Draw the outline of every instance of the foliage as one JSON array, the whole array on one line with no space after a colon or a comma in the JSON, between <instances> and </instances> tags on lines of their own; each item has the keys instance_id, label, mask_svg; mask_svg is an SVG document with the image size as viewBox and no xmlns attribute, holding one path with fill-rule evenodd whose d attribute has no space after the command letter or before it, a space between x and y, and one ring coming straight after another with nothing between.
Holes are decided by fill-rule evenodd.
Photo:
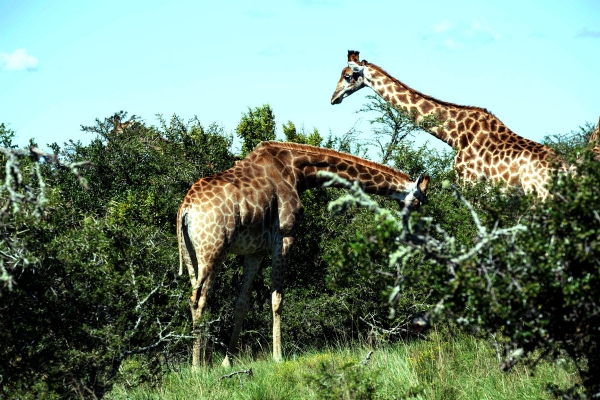
<instances>
[{"instance_id":1,"label":"foliage","mask_svg":"<svg viewBox=\"0 0 600 400\"><path fill-rule=\"evenodd\" d=\"M6 126L5 123L0 123L0 147L8 149L14 149L18 146L16 146L12 144L12 140L15 136L15 132Z\"/></svg>"},{"instance_id":2,"label":"foliage","mask_svg":"<svg viewBox=\"0 0 600 400\"><path fill-rule=\"evenodd\" d=\"M518 224L480 217L472 204L455 190L454 194L461 203L475 229L471 243L445 227L441 221L415 214L406 209L397 216L378 206L355 186L348 185L356 197L347 196L329 205L334 209L359 204L365 205L375 212L380 225L375 237L367 239L359 235L340 255L339 265L363 262L375 251L386 251L389 256L388 275L392 277L388 297L394 312L399 300L414 293L415 288L424 285L432 289L437 304L422 316L416 316L412 323L416 329L429 325L429 320L447 316L469 331L487 338L500 332L505 339L502 351L505 359L502 366L510 370L520 358L535 366L541 357L561 361L566 355L575 360L587 396L593 396L600 392L600 352L598 348L600 328L600 311L597 300L600 296L600 216L598 210L600 169L591 152L587 150L576 175L556 174L550 186L551 200L533 205L523 197L515 211L520 220ZM486 207L496 216L506 212L507 199L488 191Z\"/></svg>"},{"instance_id":3,"label":"foliage","mask_svg":"<svg viewBox=\"0 0 600 400\"><path fill-rule=\"evenodd\" d=\"M68 163L92 162L82 173L89 184L88 190L81 186L74 175L60 165L45 163L39 165L40 174L48 186L47 199L39 220L32 219L26 211L14 214L10 223L11 229L22 234L20 246L35 262L15 264L8 270L14 277L13 291L2 291L0 337L4 345L0 356L1 396L26 398L59 396L102 397L120 377L119 370L124 361L135 356L140 368L127 378L136 382L154 380L169 364L185 360L190 330L186 296L190 285L176 277L178 260L173 217L184 193L198 177L229 167L234 162L230 150L231 140L216 124L205 129L196 118L187 123L174 116L168 124L161 118L161 128L149 127L139 122L121 131L115 130L111 119L97 120L95 126L81 128L97 135L87 146L71 141L63 152L56 143L50 146ZM28 191L41 194L39 184Z\"/></svg>"},{"instance_id":4,"label":"foliage","mask_svg":"<svg viewBox=\"0 0 600 400\"><path fill-rule=\"evenodd\" d=\"M549 146L563 159L569 162L573 162L583 154L584 150L588 145L591 135L594 130L595 126L589 122L583 125L585 126L580 126L578 130L572 130L571 132L564 134L558 134L547 136L543 139L542 144Z\"/></svg>"},{"instance_id":5,"label":"foliage","mask_svg":"<svg viewBox=\"0 0 600 400\"><path fill-rule=\"evenodd\" d=\"M252 151L260 141L274 140L276 136L275 132L276 128L274 113L268 103L264 105L253 109L249 108L247 113L243 113L242 118L236 129L236 133L242 141L241 158L245 157L248 153Z\"/></svg>"},{"instance_id":6,"label":"foliage","mask_svg":"<svg viewBox=\"0 0 600 400\"><path fill-rule=\"evenodd\" d=\"M54 155L43 152L33 145L28 149L17 149L12 143L13 132L5 130L3 123L0 127L1 142L8 147L0 148L0 158L5 164L5 175L0 190L0 232L2 240L0 242L0 279L9 290L13 288L14 280L13 273L37 262L37 258L22 241L23 230L18 227L36 223L48 201L46 193L46 184L41 172L39 161L44 160L52 165L62 165L73 172L83 186L87 185L79 173L79 167L87 163L64 163Z\"/></svg>"},{"instance_id":7,"label":"foliage","mask_svg":"<svg viewBox=\"0 0 600 400\"><path fill-rule=\"evenodd\" d=\"M4 231L2 245L16 247L29 262L15 263L6 270L15 280L14 290L2 292L1 318L12 321L0 327L0 336L4 344L0 368L3 396L101 396L122 378L132 383L155 382L169 364L186 360L191 335L187 296L190 290L188 279L177 279L177 252L174 216L183 196L196 179L230 168L236 158L231 151L232 138L218 125L202 126L197 117L186 123L176 116L167 121L159 116L159 126L148 126L137 117L121 112L81 128L94 136L88 145L72 141L63 146L49 145L67 164L86 165L81 173L87 184L87 190L63 164L32 163L44 180L48 199L36 220L31 213L10 214L10 230ZM319 344L325 336L347 341L368 333L371 328L359 319L364 315L379 315L383 310L380 301L380 291L359 285L337 292L327 287L329 271L321 254L338 246L349 229L364 229L366 212L332 218L326 210L326 204L340 192L316 188L303 194L305 211L286 279L286 312L283 327L285 352ZM210 294L207 314L213 315L207 328L214 343L228 343L233 321L233 309L241 278L241 258L230 256ZM252 295L253 303L243 328L240 348L256 350L267 347L271 341L270 270L267 260L255 281ZM283 127L292 140L358 151L352 131L341 137L322 138L316 130L309 134L296 131L292 122ZM272 111L243 116L239 131L249 133L248 138L265 127L272 126ZM14 232L21 232L19 246L10 243ZM119 372L134 359L139 368L126 368L127 376ZM125 129L118 129L117 122L130 121ZM35 184L27 192L42 193Z\"/></svg>"},{"instance_id":8,"label":"foliage","mask_svg":"<svg viewBox=\"0 0 600 400\"><path fill-rule=\"evenodd\" d=\"M324 140L321 136L318 130L315 127L311 133L306 133L303 127L299 133L295 125L291 120L286 123L282 125L285 138L285 141L289 142L312 145L313 146L320 146Z\"/></svg>"},{"instance_id":9,"label":"foliage","mask_svg":"<svg viewBox=\"0 0 600 400\"><path fill-rule=\"evenodd\" d=\"M397 152L397 146L406 143L407 139L417 131L423 130L441 124L437 115L430 115L424 116L416 111L416 109L409 111L400 106L395 105L387 102L379 96L373 95L367 95L366 97L370 102L357 112L376 113L376 117L368 122L376 127L373 130L373 141L380 150L381 163L386 164L391 160L394 152Z\"/></svg>"},{"instance_id":10,"label":"foliage","mask_svg":"<svg viewBox=\"0 0 600 400\"><path fill-rule=\"evenodd\" d=\"M176 277L178 264L174 216L185 193L197 179L231 168L237 158L232 151L233 137L217 124L203 126L197 117L187 122L175 116L151 127L134 115L119 129L128 114L122 112L81 128L94 136L88 145L72 141L62 146L50 144L55 154L41 162L39 150L17 150L12 145L13 132L2 123L0 137L5 148L0 157L8 167L15 156L21 176L4 185L30 202L15 202L5 189L0 198L7 211L0 216L0 257L6 282L14 282L0 291L0 335L4 347L0 354L0 397L102 397L115 383L121 388L167 384L159 378L174 365L186 364L192 339L188 306L189 280ZM401 134L424 126L414 124L414 116L399 114L373 99L372 108L382 116L373 122L391 136L379 136L385 162L416 177L424 172L432 176L427 205L417 214L398 214L397 203L379 197L370 205L394 218L374 219L368 209L351 205L346 213L328 211L327 204L345 192L339 189L312 189L302 195L304 213L286 272L286 293L282 328L285 357L307 349L323 349L333 341L342 344L360 340L377 349L416 334L410 327L447 314L483 337L492 331L506 357L523 348L523 357L551 356L557 359L566 354L584 362L579 365L584 383L589 386L596 361L582 351L598 343L589 330L595 326L593 297L597 298L597 231L595 215L597 170L592 163L582 163L578 177L555 178L553 202L533 207L528 199L504 192L486 182L463 186L462 195L468 202L441 187L444 180L457 181L451 166L454 153L432 151L427 145L417 148ZM208 300L206 329L218 350L229 341L242 267L241 257L229 256L220 272ZM270 267L267 259L255 279L251 307L240 336L241 355L267 353L271 340ZM360 392L367 396L383 382L368 369L331 362L315 378L351 396ZM416 360L409 366L422 383L393 383L384 395L417 395L425 390L449 394L432 382L444 375L439 358L429 348L406 357ZM275 118L269 104L244 112L236 131L244 156L260 141L275 139ZM282 125L285 140L338 149L364 157L366 153L354 128L342 135L322 137L316 129L307 132L290 121ZM291 359L275 369L305 387L306 377L284 369ZM219 384L233 386L256 378L238 377ZM512 234L510 229L518 223L527 227L527 235ZM255 393L258 398L268 397L273 382ZM388 318L387 299L391 299L395 318ZM324 393L316 382L311 393L315 398ZM562 330L549 331L563 318ZM298 388L286 388L282 395L299 392ZM565 136L565 155L573 147ZM87 190L69 165L87 182ZM487 270L491 285L481 280ZM312 374L320 365L311 363ZM439 246L427 248L426 241ZM461 359L458 350L451 357Z\"/></svg>"},{"instance_id":11,"label":"foliage","mask_svg":"<svg viewBox=\"0 0 600 400\"><path fill-rule=\"evenodd\" d=\"M542 360L534 374L526 367L518 364L509 375L497 369L497 358L494 350L488 346L485 340L479 340L456 331L432 331L427 340L402 341L388 345L374 351L369 361L364 363L371 348L357 342L353 345L340 347L334 344L291 354L282 363L273 363L270 359L270 354L243 355L234 370L215 368L192 371L189 366L183 366L168 374L158 387L150 387L147 383L133 389L119 383L107 397L114 399L179 399L192 397L206 399L301 399L344 398L353 398L397 399L422 398L446 400L451 399L479 399L483 398L504 399L526 398L545 399L554 398L546 392L546 382L553 381L557 387L564 389L576 382L575 366L569 361L557 366ZM220 378L233 372L252 369L253 375L240 374L228 379Z\"/></svg>"}]
</instances>

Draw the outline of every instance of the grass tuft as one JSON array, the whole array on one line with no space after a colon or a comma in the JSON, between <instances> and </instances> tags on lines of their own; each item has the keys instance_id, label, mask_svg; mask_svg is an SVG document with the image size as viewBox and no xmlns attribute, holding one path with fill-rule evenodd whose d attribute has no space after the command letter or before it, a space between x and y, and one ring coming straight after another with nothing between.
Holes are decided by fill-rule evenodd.
<instances>
[{"instance_id":1,"label":"grass tuft","mask_svg":"<svg viewBox=\"0 0 600 400\"><path fill-rule=\"evenodd\" d=\"M568 361L558 365L542 361L534 373L527 367L517 366L509 373L502 372L499 367L496 354L489 344L460 333L449 334L435 331L425 340L397 343L376 349L367 364L362 363L371 349L365 346L349 346L310 351L289 356L285 362L273 363L266 354L253 359L248 354L241 357L233 369L216 367L192 371L188 366L181 366L180 370L168 374L162 381L160 387L141 387L127 389L123 386L116 386L106 398L113 399L338 399L516 399L534 399L553 398L547 390L549 383L565 389L578 382L574 365ZM223 375L252 368L252 376L244 373L221 379Z\"/></svg>"}]
</instances>

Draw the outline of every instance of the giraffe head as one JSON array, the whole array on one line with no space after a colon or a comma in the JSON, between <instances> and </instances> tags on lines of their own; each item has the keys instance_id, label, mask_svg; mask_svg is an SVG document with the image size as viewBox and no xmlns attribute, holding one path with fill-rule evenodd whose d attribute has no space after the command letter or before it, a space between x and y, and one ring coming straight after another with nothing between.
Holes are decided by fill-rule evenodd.
<instances>
[{"instance_id":1,"label":"giraffe head","mask_svg":"<svg viewBox=\"0 0 600 400\"><path fill-rule=\"evenodd\" d=\"M410 186L406 188L406 191L402 192L396 192L391 195L391 198L396 199L401 207L407 207L412 210L417 208L423 204L427 204L426 192L427 188L430 178L428 175L420 175L416 182Z\"/></svg>"},{"instance_id":2,"label":"giraffe head","mask_svg":"<svg viewBox=\"0 0 600 400\"><path fill-rule=\"evenodd\" d=\"M367 85L365 78L365 73L369 74L364 68L366 61L359 61L359 51L348 50L348 66L342 70L341 77L338 83L335 91L331 99L331 104L340 104L344 98L359 90Z\"/></svg>"}]
</instances>

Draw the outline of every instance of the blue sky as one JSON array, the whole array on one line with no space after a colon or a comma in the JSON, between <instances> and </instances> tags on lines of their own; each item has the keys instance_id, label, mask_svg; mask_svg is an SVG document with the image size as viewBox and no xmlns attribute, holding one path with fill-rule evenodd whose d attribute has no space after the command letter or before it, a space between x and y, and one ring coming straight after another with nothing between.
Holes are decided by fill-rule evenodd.
<instances>
[{"instance_id":1,"label":"blue sky","mask_svg":"<svg viewBox=\"0 0 600 400\"><path fill-rule=\"evenodd\" d=\"M488 108L516 133L539 142L546 135L566 133L587 122L596 123L600 114L600 0L548 1L380 1L308 0L286 1L105 1L101 2L71 1L0 0L0 119L17 133L17 143L24 145L32 136L41 145L75 139L90 141L91 135L80 131L80 125L92 125L96 117L106 117L121 109L141 117L146 123L157 124L156 113L169 117L175 113L186 119L197 115L204 124L221 123L227 132L233 132L243 112L268 102L273 108L281 137L281 124L291 120L298 126L341 135L356 124L365 139L370 134L369 115L356 114L372 91L366 88L333 107L329 101L346 60L347 49L360 50L362 58L378 65L413 88L444 101ZM424 133L425 139L437 140Z\"/></svg>"}]
</instances>

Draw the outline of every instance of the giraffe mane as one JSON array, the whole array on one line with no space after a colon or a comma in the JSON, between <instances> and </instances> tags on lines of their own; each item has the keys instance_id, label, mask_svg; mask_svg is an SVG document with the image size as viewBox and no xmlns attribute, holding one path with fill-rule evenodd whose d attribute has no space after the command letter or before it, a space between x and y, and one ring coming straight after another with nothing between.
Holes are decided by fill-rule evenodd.
<instances>
[{"instance_id":1,"label":"giraffe mane","mask_svg":"<svg viewBox=\"0 0 600 400\"><path fill-rule=\"evenodd\" d=\"M336 157L367 167L376 169L385 173L401 177L406 180L410 181L410 176L403 172L395 169L391 167L368 160L346 153L341 152L331 149L318 147L310 145L287 142L269 141L263 141L258 144L254 150L254 151L264 147L271 147L288 149L293 150L322 155L327 155Z\"/></svg>"},{"instance_id":2,"label":"giraffe mane","mask_svg":"<svg viewBox=\"0 0 600 400\"><path fill-rule=\"evenodd\" d=\"M481 111L491 115L495 117L495 115L491 112L485 108L475 106L461 105L437 99L432 96L422 93L416 90L402 82L397 79L376 64L370 63L363 59L363 65L367 65L375 69L389 77L396 83L416 93L420 96L428 100L441 104L441 105L455 107L465 109Z\"/></svg>"},{"instance_id":3,"label":"giraffe mane","mask_svg":"<svg viewBox=\"0 0 600 400\"><path fill-rule=\"evenodd\" d=\"M496 119L501 124L505 127L508 133L515 136L530 146L552 150L547 146L535 141L519 135L506 126L502 121L491 112L485 108L474 106L461 105L440 100L426 94L424 94L410 87L397 79L388 73L382 68L365 60L361 60L364 64L369 66L390 77L395 82L418 94L424 98L445 106L455 107L468 110L480 111L485 113ZM600 119L598 125L600 128Z\"/></svg>"}]
</instances>

